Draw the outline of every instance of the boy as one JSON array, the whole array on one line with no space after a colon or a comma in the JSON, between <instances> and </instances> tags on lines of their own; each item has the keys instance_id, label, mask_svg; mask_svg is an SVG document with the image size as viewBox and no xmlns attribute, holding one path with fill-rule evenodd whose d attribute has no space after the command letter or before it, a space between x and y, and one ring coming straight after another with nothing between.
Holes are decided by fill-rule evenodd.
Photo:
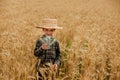
<instances>
[{"instance_id":1,"label":"boy","mask_svg":"<svg viewBox=\"0 0 120 80\"><path fill-rule=\"evenodd\" d=\"M39 76L39 80L53 80L55 76L55 71L56 73L59 63L60 65L61 57L60 50L58 41L53 37L53 33L54 33L56 29L62 29L62 27L58 27L57 24L57 20L55 19L43 19L42 22L42 26L38 26L37 28L39 28L43 30L44 35L37 40L35 49L34 50L34 54L37 58L38 56L39 62L37 64L37 71Z\"/></svg>"}]
</instances>

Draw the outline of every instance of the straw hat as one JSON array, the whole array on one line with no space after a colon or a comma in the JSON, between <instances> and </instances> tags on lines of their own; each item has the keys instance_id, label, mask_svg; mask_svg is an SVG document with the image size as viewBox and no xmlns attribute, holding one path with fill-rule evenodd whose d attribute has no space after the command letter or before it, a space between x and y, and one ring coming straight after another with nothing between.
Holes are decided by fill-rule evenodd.
<instances>
[{"instance_id":1,"label":"straw hat","mask_svg":"<svg viewBox=\"0 0 120 80\"><path fill-rule=\"evenodd\" d=\"M57 24L57 19L43 19L42 22L42 24L36 28L41 28L54 29L62 29L62 27L58 27Z\"/></svg>"}]
</instances>

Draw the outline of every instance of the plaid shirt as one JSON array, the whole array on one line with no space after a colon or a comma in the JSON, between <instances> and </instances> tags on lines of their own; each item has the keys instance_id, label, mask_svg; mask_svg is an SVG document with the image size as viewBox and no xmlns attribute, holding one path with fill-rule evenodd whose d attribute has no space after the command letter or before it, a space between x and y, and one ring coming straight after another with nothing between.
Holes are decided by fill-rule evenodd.
<instances>
[{"instance_id":1,"label":"plaid shirt","mask_svg":"<svg viewBox=\"0 0 120 80\"><path fill-rule=\"evenodd\" d=\"M43 43L39 38L36 43L36 46L34 50L34 55L40 59L41 59L41 64L49 63L56 64L60 64L61 58L59 45L58 41L55 41L50 47L50 49L44 50L41 48L41 46ZM46 36L44 35L40 38L44 39ZM52 39L54 39L53 37Z\"/></svg>"}]
</instances>

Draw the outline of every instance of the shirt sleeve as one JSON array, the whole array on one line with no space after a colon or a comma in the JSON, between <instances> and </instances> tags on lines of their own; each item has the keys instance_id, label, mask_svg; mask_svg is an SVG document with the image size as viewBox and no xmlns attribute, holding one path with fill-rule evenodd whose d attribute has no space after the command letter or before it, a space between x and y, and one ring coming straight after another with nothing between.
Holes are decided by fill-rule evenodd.
<instances>
[{"instance_id":1,"label":"shirt sleeve","mask_svg":"<svg viewBox=\"0 0 120 80\"><path fill-rule=\"evenodd\" d=\"M41 57L43 52L43 49L41 48L42 42L38 39L36 43L36 45L34 51L34 55L37 57Z\"/></svg>"},{"instance_id":2,"label":"shirt sleeve","mask_svg":"<svg viewBox=\"0 0 120 80\"><path fill-rule=\"evenodd\" d=\"M56 56L54 64L58 64L58 66L61 62L61 54L59 44L58 42L54 43L56 44Z\"/></svg>"}]
</instances>

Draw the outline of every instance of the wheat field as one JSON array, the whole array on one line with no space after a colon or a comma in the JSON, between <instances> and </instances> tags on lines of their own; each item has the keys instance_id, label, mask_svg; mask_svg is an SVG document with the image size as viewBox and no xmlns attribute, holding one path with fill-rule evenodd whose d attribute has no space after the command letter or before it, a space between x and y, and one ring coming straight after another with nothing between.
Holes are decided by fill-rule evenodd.
<instances>
[{"instance_id":1,"label":"wheat field","mask_svg":"<svg viewBox=\"0 0 120 80\"><path fill-rule=\"evenodd\" d=\"M35 27L41 24L41 19L46 18L56 18L58 21L58 25L63 27L63 30L56 30L54 36L59 40L60 44L61 51L62 57L62 63L59 70L59 76L56 80L120 80L120 0L0 0L0 80L36 80L35 65L37 60L33 53L36 41L40 35L41 36L43 34L41 30L36 28Z\"/></svg>"}]
</instances>

